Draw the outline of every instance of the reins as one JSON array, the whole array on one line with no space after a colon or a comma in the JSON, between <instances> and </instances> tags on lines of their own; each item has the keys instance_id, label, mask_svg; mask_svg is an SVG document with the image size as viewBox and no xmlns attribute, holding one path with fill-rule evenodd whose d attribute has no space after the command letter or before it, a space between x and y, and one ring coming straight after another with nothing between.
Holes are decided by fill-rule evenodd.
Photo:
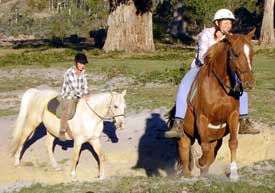
<instances>
[{"instance_id":1,"label":"reins","mask_svg":"<svg viewBox=\"0 0 275 193\"><path fill-rule=\"evenodd\" d=\"M213 67L212 70L211 70L218 81L219 83L222 87L226 93L227 94L229 95L233 93L237 93L238 92L240 97L243 93L243 91L236 91L234 86L234 89L231 85L229 86L224 82L216 72ZM228 58L226 64L227 66L229 62L230 63L231 60L233 60L230 54L229 48L227 51L228 55ZM253 72L248 70L246 71L240 71L238 68L238 70L241 74L246 73L251 73ZM230 66L229 67L230 69Z\"/></svg>"},{"instance_id":2,"label":"reins","mask_svg":"<svg viewBox=\"0 0 275 193\"><path fill-rule=\"evenodd\" d=\"M234 92L234 89L232 87L227 85L218 75L214 69L212 69L212 71L219 83L228 95L229 95L230 91Z\"/></svg>"},{"instance_id":3,"label":"reins","mask_svg":"<svg viewBox=\"0 0 275 193\"><path fill-rule=\"evenodd\" d=\"M110 92L111 96L111 100L109 105L108 108L107 114L109 114L109 112L110 112L114 115L108 118L104 116L102 116L98 113L91 107L87 101L86 102L87 105L92 112L102 120L108 120L116 118L116 117L125 116L125 114L121 114L115 115L112 110L111 106L113 98L113 96L112 92Z\"/></svg>"}]
</instances>

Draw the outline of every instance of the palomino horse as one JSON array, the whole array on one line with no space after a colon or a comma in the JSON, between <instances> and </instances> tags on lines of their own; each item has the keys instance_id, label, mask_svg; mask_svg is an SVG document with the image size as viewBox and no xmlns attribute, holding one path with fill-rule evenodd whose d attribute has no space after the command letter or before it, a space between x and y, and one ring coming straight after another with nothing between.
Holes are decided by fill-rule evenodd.
<instances>
[{"instance_id":1,"label":"palomino horse","mask_svg":"<svg viewBox=\"0 0 275 193\"><path fill-rule=\"evenodd\" d=\"M239 97L242 92L236 92L232 82L232 73L237 76L237 82L242 89L247 90L252 89L255 85L254 78L252 72L252 67L253 49L251 44L251 40L254 34L255 30L246 35L233 35L227 34L223 40L210 47L206 55L205 62L194 82L188 98L189 103L183 126L186 135L185 135L178 140L178 147L179 155L183 168L183 175L190 176L192 167L191 146L197 138L202 150L202 155L196 163L200 169L202 175L207 174L209 167L214 161L218 151L222 144L223 137L230 132L229 146L231 153L230 179L234 180L238 180L238 176L236 160L236 150L238 145L237 132L239 125Z\"/></svg>"},{"instance_id":2,"label":"palomino horse","mask_svg":"<svg viewBox=\"0 0 275 193\"><path fill-rule=\"evenodd\" d=\"M116 128L122 128L124 123L124 110L126 106L124 97L126 93L126 89L122 93L112 92L108 92L90 95L88 100L81 99L78 103L74 117L70 120L68 122L70 129L70 135L66 135L67 140L74 140L74 147L71 172L72 177L76 177L76 165L78 161L81 147L83 143L88 142L91 144L98 157L99 171L98 175L100 179L104 178L104 157L99 138L103 130L103 120L108 117L114 119ZM20 111L17 119L16 126L13 133L12 144L12 152L15 157L15 165L19 165L21 152L24 144L27 139L34 131L40 123L43 123L47 130L46 145L50 161L53 167L58 170L60 169L53 155L53 151L52 151L54 139L59 136L60 120L56 116L47 110L47 102L59 94L53 90L38 90L33 88L26 91L23 96L21 103Z\"/></svg>"}]
</instances>

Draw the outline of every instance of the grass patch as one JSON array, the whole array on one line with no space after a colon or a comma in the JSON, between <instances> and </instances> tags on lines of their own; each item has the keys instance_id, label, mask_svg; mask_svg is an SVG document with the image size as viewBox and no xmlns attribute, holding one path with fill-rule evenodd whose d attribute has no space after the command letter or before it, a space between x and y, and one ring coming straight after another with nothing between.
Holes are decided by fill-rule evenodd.
<instances>
[{"instance_id":1,"label":"grass patch","mask_svg":"<svg viewBox=\"0 0 275 193\"><path fill-rule=\"evenodd\" d=\"M0 110L0 117L4 116L8 116L17 114L18 112L18 110L10 109L12 110L8 109L4 109L6 110Z\"/></svg>"},{"instance_id":2,"label":"grass patch","mask_svg":"<svg viewBox=\"0 0 275 193\"><path fill-rule=\"evenodd\" d=\"M45 186L46 185L36 184L30 187L21 189L19 193L37 193L35 192L44 193L75 193L79 192L88 193L119 193L117 192L126 193L180 193L184 192L193 193L245 193L249 192L254 193L275 193L275 187L274 183L275 177L275 173L274 169L275 165L275 161L270 160L270 161L259 162L252 166L250 166L240 169L241 181L233 183L228 178L216 176L210 176L207 178L194 178L190 179L175 177L113 177L102 181L94 182L89 182L66 184L61 184Z\"/></svg>"},{"instance_id":3,"label":"grass patch","mask_svg":"<svg viewBox=\"0 0 275 193\"><path fill-rule=\"evenodd\" d=\"M274 99L275 91L275 75L274 77L275 70L274 59L271 58L261 54L257 55L256 55L253 68L254 68L254 73L256 80L256 89L250 92L249 93L249 110L250 114L253 118L254 119L262 121L271 125L275 123L275 116L274 118L275 110L275 97Z\"/></svg>"},{"instance_id":4,"label":"grass patch","mask_svg":"<svg viewBox=\"0 0 275 193\"><path fill-rule=\"evenodd\" d=\"M167 87L157 88L135 87L137 88L133 88L127 89L126 104L127 102L127 110L134 111L141 111L146 108L147 109L155 109L160 107L164 107L169 108L174 104L176 91L177 87Z\"/></svg>"},{"instance_id":5,"label":"grass patch","mask_svg":"<svg viewBox=\"0 0 275 193\"><path fill-rule=\"evenodd\" d=\"M54 49L50 50L46 49L40 49L34 50L36 49L32 50L26 50L22 52L22 51L18 53L13 53L0 56L0 67L11 66L37 66L50 67L55 64L57 63L61 63L65 61L72 61L73 58L76 53L76 51L67 49Z\"/></svg>"}]
</instances>

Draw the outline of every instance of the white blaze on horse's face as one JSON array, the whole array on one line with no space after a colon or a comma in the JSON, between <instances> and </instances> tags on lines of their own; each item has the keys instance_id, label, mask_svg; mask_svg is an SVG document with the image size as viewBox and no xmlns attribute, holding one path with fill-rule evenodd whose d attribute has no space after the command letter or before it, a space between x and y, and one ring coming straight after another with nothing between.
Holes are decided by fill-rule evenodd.
<instances>
[{"instance_id":1,"label":"white blaze on horse's face","mask_svg":"<svg viewBox=\"0 0 275 193\"><path fill-rule=\"evenodd\" d=\"M246 44L244 44L244 52L247 59L248 65L250 70L252 70L250 59L249 54L250 50L248 45Z\"/></svg>"}]
</instances>

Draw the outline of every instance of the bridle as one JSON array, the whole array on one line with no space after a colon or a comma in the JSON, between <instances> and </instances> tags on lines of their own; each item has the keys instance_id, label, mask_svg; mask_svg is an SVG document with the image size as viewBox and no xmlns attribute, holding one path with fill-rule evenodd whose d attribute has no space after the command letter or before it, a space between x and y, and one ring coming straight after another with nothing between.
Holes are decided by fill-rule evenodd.
<instances>
[{"instance_id":1,"label":"bridle","mask_svg":"<svg viewBox=\"0 0 275 193\"><path fill-rule=\"evenodd\" d=\"M125 114L121 114L115 115L115 114L112 110L111 105L112 107L113 96L112 92L110 92L111 96L110 105L109 103L107 114L110 114L111 111L112 115L112 116L108 118L108 117L103 116L98 113L91 107L87 101L86 102L87 105L92 112L102 120L108 120L112 119L114 122L116 117L121 117L121 116L125 117Z\"/></svg>"},{"instance_id":2,"label":"bridle","mask_svg":"<svg viewBox=\"0 0 275 193\"><path fill-rule=\"evenodd\" d=\"M231 84L230 86L225 83L216 72L213 67L212 70L212 71L214 75L227 94L230 95L232 94L240 96L243 94L243 89L242 82L239 77L238 77L236 72L240 73L238 74L253 73L253 71L251 70L247 70L243 71L238 68L234 71L231 70L230 65L231 61L235 59L232 57L232 53L234 56L234 50L233 52L232 48L228 48L227 52L228 54L227 62L227 67L229 67L230 72L234 74L232 75L235 76L236 80L236 86L235 84L233 88Z\"/></svg>"}]
</instances>

